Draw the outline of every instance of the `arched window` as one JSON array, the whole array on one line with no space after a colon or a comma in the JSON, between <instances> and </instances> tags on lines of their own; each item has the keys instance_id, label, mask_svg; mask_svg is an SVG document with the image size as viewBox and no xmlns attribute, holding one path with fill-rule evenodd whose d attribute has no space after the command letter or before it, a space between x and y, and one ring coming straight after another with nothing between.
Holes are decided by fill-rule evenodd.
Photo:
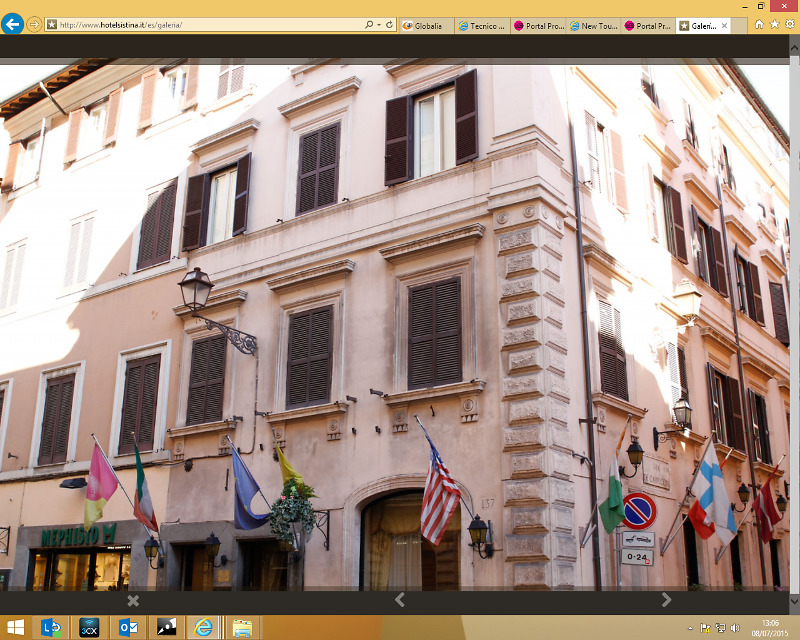
<instances>
[{"instance_id":1,"label":"arched window","mask_svg":"<svg viewBox=\"0 0 800 640\"><path fill-rule=\"evenodd\" d=\"M438 546L434 546L420 535L423 491L416 490L384 496L366 506L362 514L360 588L366 590L420 589L425 590L457 590L460 586L460 542L461 538L460 505L455 511L442 540Z\"/></svg>"}]
</instances>

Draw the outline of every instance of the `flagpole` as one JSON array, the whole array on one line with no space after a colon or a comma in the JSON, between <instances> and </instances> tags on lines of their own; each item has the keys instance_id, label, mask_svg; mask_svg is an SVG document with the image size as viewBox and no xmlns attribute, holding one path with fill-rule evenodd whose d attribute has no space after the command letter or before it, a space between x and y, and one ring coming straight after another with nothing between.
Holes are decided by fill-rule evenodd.
<instances>
[{"instance_id":1,"label":"flagpole","mask_svg":"<svg viewBox=\"0 0 800 640\"><path fill-rule=\"evenodd\" d=\"M122 484L116 472L107 457L102 447L93 433L92 432L91 436L95 442L108 466L111 470L116 479L121 490L128 500L132 508L135 512L135 506L133 502ZM154 532L145 525L139 521L142 525L149 537L153 537ZM164 556L163 550L161 547L160 535L158 541L160 551L161 551Z\"/></svg>"},{"instance_id":2,"label":"flagpole","mask_svg":"<svg viewBox=\"0 0 800 640\"><path fill-rule=\"evenodd\" d=\"M472 512L464 499L463 495L459 495L460 499L469 514L470 518L474 520L474 516L473 512ZM414 414L414 417L419 425L422 429L425 434L428 441L432 443L430 439L429 435L419 419L417 414Z\"/></svg>"},{"instance_id":3,"label":"flagpole","mask_svg":"<svg viewBox=\"0 0 800 640\"><path fill-rule=\"evenodd\" d=\"M271 512L272 510L271 504L269 502L263 492L260 488L260 486L256 484L258 487L258 493L262 496ZM225 436L229 442L232 448L235 448L235 446L228 434L225 434ZM273 431L273 437L274 435L274 429ZM276 443L277 445L277 440Z\"/></svg>"},{"instance_id":4,"label":"flagpole","mask_svg":"<svg viewBox=\"0 0 800 640\"><path fill-rule=\"evenodd\" d=\"M691 483L687 488L683 498L679 506L675 517L669 529L667 538L660 551L660 555L663 556L677 535L677 530L673 536L673 529L675 528L675 524L681 516L681 510L685 504L686 499L689 495L696 481L700 469L702 465L702 461L705 457L708 447L712 445L713 441L712 437L709 437L708 442L698 463L694 471ZM685 515L681 525L685 522L686 517Z\"/></svg>"}]
</instances>

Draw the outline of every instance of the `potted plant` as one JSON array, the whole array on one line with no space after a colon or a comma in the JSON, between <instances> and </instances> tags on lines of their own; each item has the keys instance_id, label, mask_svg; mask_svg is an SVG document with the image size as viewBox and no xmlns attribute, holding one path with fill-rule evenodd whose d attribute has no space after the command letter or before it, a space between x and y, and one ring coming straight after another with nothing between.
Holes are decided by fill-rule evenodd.
<instances>
[{"instance_id":1,"label":"potted plant","mask_svg":"<svg viewBox=\"0 0 800 640\"><path fill-rule=\"evenodd\" d=\"M296 523L306 534L310 534L315 524L315 515L310 499L316 497L312 487L298 482L293 478L286 483L280 496L273 502L270 517L270 524L272 531L280 541L287 541L293 546L297 544L293 534L292 523Z\"/></svg>"}]
</instances>

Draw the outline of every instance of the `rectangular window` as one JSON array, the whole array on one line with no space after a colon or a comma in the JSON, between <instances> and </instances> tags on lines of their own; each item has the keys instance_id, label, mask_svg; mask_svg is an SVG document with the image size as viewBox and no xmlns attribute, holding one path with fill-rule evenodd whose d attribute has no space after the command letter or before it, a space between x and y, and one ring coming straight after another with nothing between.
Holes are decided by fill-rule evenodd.
<instances>
[{"instance_id":1,"label":"rectangular window","mask_svg":"<svg viewBox=\"0 0 800 640\"><path fill-rule=\"evenodd\" d=\"M738 255L738 248L735 252L735 258L740 305L740 310L746 314L753 320L763 325L765 324L762 299L759 276L757 267Z\"/></svg>"},{"instance_id":2,"label":"rectangular window","mask_svg":"<svg viewBox=\"0 0 800 640\"><path fill-rule=\"evenodd\" d=\"M786 346L789 347L789 333L787 315L783 287L781 283L769 282L771 302L775 329L775 337Z\"/></svg>"},{"instance_id":3,"label":"rectangular window","mask_svg":"<svg viewBox=\"0 0 800 640\"><path fill-rule=\"evenodd\" d=\"M189 66L185 64L180 64L163 70L163 75L158 84L156 104L156 122L162 121L181 112L184 106L185 97L187 92L187 85Z\"/></svg>"},{"instance_id":4,"label":"rectangular window","mask_svg":"<svg viewBox=\"0 0 800 640\"><path fill-rule=\"evenodd\" d=\"M699 150L699 143L697 138L696 129L693 111L691 104L690 105L685 99L683 102L684 109L685 131L685 140L688 141L695 150Z\"/></svg>"},{"instance_id":5,"label":"rectangular window","mask_svg":"<svg viewBox=\"0 0 800 640\"><path fill-rule=\"evenodd\" d=\"M657 210L663 220L663 233L658 234L666 239L666 244L669 252L684 264L688 263L688 256L686 245L684 223L680 192L655 179L655 201Z\"/></svg>"},{"instance_id":6,"label":"rectangular window","mask_svg":"<svg viewBox=\"0 0 800 640\"><path fill-rule=\"evenodd\" d=\"M137 269L141 269L169 261L171 257L173 224L177 185L174 181L165 187L148 195L147 209L143 218L141 228Z\"/></svg>"},{"instance_id":7,"label":"rectangular window","mask_svg":"<svg viewBox=\"0 0 800 640\"><path fill-rule=\"evenodd\" d=\"M461 308L461 293L460 278L453 278L443 281L409 288L408 361L408 389L431 387L462 381Z\"/></svg>"},{"instance_id":8,"label":"rectangular window","mask_svg":"<svg viewBox=\"0 0 800 640\"><path fill-rule=\"evenodd\" d=\"M222 58L219 70L218 88L217 97L219 99L225 96L236 92L242 89L244 85L244 58Z\"/></svg>"},{"instance_id":9,"label":"rectangular window","mask_svg":"<svg viewBox=\"0 0 800 640\"><path fill-rule=\"evenodd\" d=\"M5 312L9 312L15 309L19 298L20 288L26 244L17 244L7 249L3 270L2 279L0 286L0 313Z\"/></svg>"},{"instance_id":10,"label":"rectangular window","mask_svg":"<svg viewBox=\"0 0 800 640\"><path fill-rule=\"evenodd\" d=\"M227 339L224 335L220 336L215 335L207 338L195 340L192 345L192 352L186 425L192 425L218 421L222 419L222 409L224 389L225 358L227 343Z\"/></svg>"},{"instance_id":11,"label":"rectangular window","mask_svg":"<svg viewBox=\"0 0 800 640\"><path fill-rule=\"evenodd\" d=\"M333 307L330 306L290 315L287 373L287 391L286 404L287 408L296 408L323 404L330 401L333 336Z\"/></svg>"},{"instance_id":12,"label":"rectangular window","mask_svg":"<svg viewBox=\"0 0 800 640\"><path fill-rule=\"evenodd\" d=\"M249 198L249 184L251 160L251 154L249 153L239 159L236 164L210 173L200 174L190 177L188 182L184 218L183 250L188 251L242 234L246 229Z\"/></svg>"},{"instance_id":13,"label":"rectangular window","mask_svg":"<svg viewBox=\"0 0 800 640\"><path fill-rule=\"evenodd\" d=\"M23 142L23 148L19 157L18 164L14 178L14 188L18 188L34 181L38 178L41 162L42 146L42 136L38 135Z\"/></svg>"},{"instance_id":14,"label":"rectangular window","mask_svg":"<svg viewBox=\"0 0 800 640\"><path fill-rule=\"evenodd\" d=\"M657 95L652 73L652 67L647 64L642 64L642 73L641 82L642 90L655 105L659 106L658 96Z\"/></svg>"},{"instance_id":15,"label":"rectangular window","mask_svg":"<svg viewBox=\"0 0 800 640\"><path fill-rule=\"evenodd\" d=\"M416 95L401 96L386 102L385 156L385 184L388 186L457 166L478 157L477 100L477 72L473 70L459 76L451 83Z\"/></svg>"},{"instance_id":16,"label":"rectangular window","mask_svg":"<svg viewBox=\"0 0 800 640\"><path fill-rule=\"evenodd\" d=\"M768 425L766 401L764 397L757 394L750 390L748 390L752 420L753 441L755 450L754 454L756 459L766 464L772 464L772 459Z\"/></svg>"},{"instance_id":17,"label":"rectangular window","mask_svg":"<svg viewBox=\"0 0 800 640\"><path fill-rule=\"evenodd\" d=\"M415 177L423 177L455 166L455 88L451 86L436 92L417 98L415 102L415 138L414 142L415 156Z\"/></svg>"},{"instance_id":18,"label":"rectangular window","mask_svg":"<svg viewBox=\"0 0 800 640\"><path fill-rule=\"evenodd\" d=\"M689 399L687 374L684 348L671 343L667 344L668 363L670 378L672 407L680 398Z\"/></svg>"},{"instance_id":19,"label":"rectangular window","mask_svg":"<svg viewBox=\"0 0 800 640\"><path fill-rule=\"evenodd\" d=\"M75 373L70 375L48 379L47 383L41 429L41 439L38 460L39 465L62 463L66 462L75 382Z\"/></svg>"},{"instance_id":20,"label":"rectangular window","mask_svg":"<svg viewBox=\"0 0 800 640\"><path fill-rule=\"evenodd\" d=\"M153 450L154 432L156 416L159 376L161 361L160 354L145 358L127 361L119 445L119 454L134 453L134 443L142 451Z\"/></svg>"},{"instance_id":21,"label":"rectangular window","mask_svg":"<svg viewBox=\"0 0 800 640\"><path fill-rule=\"evenodd\" d=\"M712 265L710 264L709 241L709 227L704 221L697 220L697 240L695 248L696 254L698 273L699 277L707 283L711 285ZM696 216L696 212L693 214Z\"/></svg>"},{"instance_id":22,"label":"rectangular window","mask_svg":"<svg viewBox=\"0 0 800 640\"><path fill-rule=\"evenodd\" d=\"M627 367L626 354L622 337L620 312L607 302L599 301L599 334L601 389L603 393L607 393L628 401Z\"/></svg>"},{"instance_id":23,"label":"rectangular window","mask_svg":"<svg viewBox=\"0 0 800 640\"><path fill-rule=\"evenodd\" d=\"M727 147L723 144L722 147L720 160L721 168L721 172L723 179L723 183L727 185L731 190L736 191L736 185L729 158Z\"/></svg>"},{"instance_id":24,"label":"rectangular window","mask_svg":"<svg viewBox=\"0 0 800 640\"><path fill-rule=\"evenodd\" d=\"M84 157L99 150L103 147L103 140L105 132L108 102L104 102L88 109L86 117L84 117L81 125L78 152L79 157Z\"/></svg>"},{"instance_id":25,"label":"rectangular window","mask_svg":"<svg viewBox=\"0 0 800 640\"><path fill-rule=\"evenodd\" d=\"M743 413L738 380L729 377L716 370L711 364L707 364L707 370L709 402L711 409L711 423L716 440L743 452L745 451L745 437Z\"/></svg>"},{"instance_id":26,"label":"rectangular window","mask_svg":"<svg viewBox=\"0 0 800 640\"><path fill-rule=\"evenodd\" d=\"M88 277L92 234L94 218L87 218L71 224L64 280L64 287L68 288L86 282Z\"/></svg>"},{"instance_id":27,"label":"rectangular window","mask_svg":"<svg viewBox=\"0 0 800 640\"><path fill-rule=\"evenodd\" d=\"M298 215L337 203L340 126L338 122L300 137L296 214Z\"/></svg>"}]
</instances>

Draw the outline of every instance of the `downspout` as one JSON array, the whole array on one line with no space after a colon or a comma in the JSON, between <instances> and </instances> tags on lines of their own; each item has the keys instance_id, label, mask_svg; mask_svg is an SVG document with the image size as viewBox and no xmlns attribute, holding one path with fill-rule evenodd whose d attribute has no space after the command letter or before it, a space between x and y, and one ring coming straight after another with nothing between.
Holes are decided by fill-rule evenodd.
<instances>
[{"instance_id":1,"label":"downspout","mask_svg":"<svg viewBox=\"0 0 800 640\"><path fill-rule=\"evenodd\" d=\"M591 388L591 363L589 351L589 340L587 307L585 283L585 268L583 254L583 241L581 207L577 159L573 124L571 113L568 106L569 133L570 137L573 182L573 187L576 221L576 238L579 280L583 356L584 364L584 380L586 407L586 419L588 452L590 475L590 493L592 509L592 516L591 520L593 528L592 537L593 561L595 584L595 591L602 591L602 579L600 553L598 510L594 507L597 503L597 487L596 460L594 436L594 421Z\"/></svg>"},{"instance_id":2,"label":"downspout","mask_svg":"<svg viewBox=\"0 0 800 640\"><path fill-rule=\"evenodd\" d=\"M756 478L753 460L754 445L752 427L748 429L745 420L751 418L751 409L744 384L744 380L740 339L737 314L733 286L732 269L728 267L727 272L728 286L737 354L737 360L739 379L739 387L743 413L742 420L746 438L747 454L751 479L751 485L755 501L756 497ZM722 195L719 176L717 172L716 179L717 195L720 203L719 208L721 224L722 241L724 246L725 259L729 262L729 254ZM765 562L762 542L758 536L758 544L762 582L763 586L767 586L766 577ZM760 521L757 509L752 509L756 519L756 523L760 532ZM733 270L738 267L734 263Z\"/></svg>"}]
</instances>

